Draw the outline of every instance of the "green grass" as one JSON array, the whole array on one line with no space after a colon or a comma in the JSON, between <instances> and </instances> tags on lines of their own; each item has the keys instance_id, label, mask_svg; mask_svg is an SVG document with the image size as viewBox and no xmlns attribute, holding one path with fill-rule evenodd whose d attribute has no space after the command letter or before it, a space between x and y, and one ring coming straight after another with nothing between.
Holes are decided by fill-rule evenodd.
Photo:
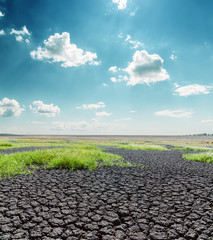
<instances>
[{"instance_id":1,"label":"green grass","mask_svg":"<svg viewBox=\"0 0 213 240\"><path fill-rule=\"evenodd\" d=\"M142 144L131 144L127 145L121 145L121 148L125 149L136 150L151 150L164 151L168 151L168 149L159 145L154 145L144 144L140 145Z\"/></svg>"},{"instance_id":2,"label":"green grass","mask_svg":"<svg viewBox=\"0 0 213 240\"><path fill-rule=\"evenodd\" d=\"M151 150L164 151L168 151L168 149L164 147L163 147L160 145L144 144L127 143L125 143L121 144L112 142L110 143L103 143L99 145L105 146L109 146L123 149L138 150Z\"/></svg>"},{"instance_id":3,"label":"green grass","mask_svg":"<svg viewBox=\"0 0 213 240\"><path fill-rule=\"evenodd\" d=\"M187 147L180 146L176 146L172 148L172 149L184 151L197 151L204 152L210 150L206 148L195 147L185 146Z\"/></svg>"},{"instance_id":4,"label":"green grass","mask_svg":"<svg viewBox=\"0 0 213 240\"><path fill-rule=\"evenodd\" d=\"M46 139L47 140L33 140L29 139L31 140L21 140L2 142L0 140L0 150L3 150L13 148L30 147L41 147L58 146L63 146L68 147L72 144L75 144L79 142L75 141L71 141L55 140L54 141ZM80 145L80 142L79 143Z\"/></svg>"},{"instance_id":5,"label":"green grass","mask_svg":"<svg viewBox=\"0 0 213 240\"><path fill-rule=\"evenodd\" d=\"M72 147L40 150L31 152L20 152L12 154L0 154L0 179L14 175L25 174L29 174L33 172L35 168L43 167L49 169L66 169L73 170L84 169L88 169L91 171L95 169L99 166L112 166L116 165L120 167L128 167L133 165L129 162L125 162L123 158L117 155L112 154L104 152L100 149L91 145L83 145L73 145Z\"/></svg>"},{"instance_id":6,"label":"green grass","mask_svg":"<svg viewBox=\"0 0 213 240\"><path fill-rule=\"evenodd\" d=\"M185 160L197 161L200 161L209 163L213 163L213 152L206 152L206 153L190 154L184 154L183 157Z\"/></svg>"},{"instance_id":7,"label":"green grass","mask_svg":"<svg viewBox=\"0 0 213 240\"><path fill-rule=\"evenodd\" d=\"M6 142L2 142L4 143L0 143L0 149L5 148L12 147L13 145L13 144Z\"/></svg>"}]
</instances>

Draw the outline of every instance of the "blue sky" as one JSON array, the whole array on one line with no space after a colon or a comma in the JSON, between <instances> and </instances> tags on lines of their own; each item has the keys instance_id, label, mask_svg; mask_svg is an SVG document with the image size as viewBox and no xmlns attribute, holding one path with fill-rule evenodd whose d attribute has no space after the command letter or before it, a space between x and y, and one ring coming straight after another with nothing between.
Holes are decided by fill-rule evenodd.
<instances>
[{"instance_id":1,"label":"blue sky","mask_svg":"<svg viewBox=\"0 0 213 240\"><path fill-rule=\"evenodd\" d=\"M206 133L213 133L213 113L212 109L213 95L213 0L207 0L160 0L65 0L61 1L43 0L0 0L0 133L33 134L116 134L161 135Z\"/></svg>"}]
</instances>

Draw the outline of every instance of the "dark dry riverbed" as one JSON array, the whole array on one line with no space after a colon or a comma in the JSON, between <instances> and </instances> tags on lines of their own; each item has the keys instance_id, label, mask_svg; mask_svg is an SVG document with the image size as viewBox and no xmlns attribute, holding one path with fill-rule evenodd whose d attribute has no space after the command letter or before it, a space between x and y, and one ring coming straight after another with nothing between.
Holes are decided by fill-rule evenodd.
<instances>
[{"instance_id":1,"label":"dark dry riverbed","mask_svg":"<svg viewBox=\"0 0 213 240\"><path fill-rule=\"evenodd\" d=\"M30 176L17 176L15 181L4 180L0 181L0 240L13 239L61 239L74 240L79 239L100 240L128 239L135 240L157 240L172 239L213 240L213 165L200 162L190 162L182 160L180 151L161 152L157 151L137 151L106 148L110 152L119 154L132 163L139 163L149 168L131 167L132 168L104 167L91 172L84 170L76 172L71 172L67 170L41 170Z\"/></svg>"}]
</instances>

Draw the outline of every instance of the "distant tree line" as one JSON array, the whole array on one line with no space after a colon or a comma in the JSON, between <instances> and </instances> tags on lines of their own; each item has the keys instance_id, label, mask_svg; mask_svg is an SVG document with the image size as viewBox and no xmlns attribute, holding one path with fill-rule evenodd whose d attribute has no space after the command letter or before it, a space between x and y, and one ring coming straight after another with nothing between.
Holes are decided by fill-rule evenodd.
<instances>
[{"instance_id":1,"label":"distant tree line","mask_svg":"<svg viewBox=\"0 0 213 240\"><path fill-rule=\"evenodd\" d=\"M203 133L199 134L194 134L191 136L213 136L213 134Z\"/></svg>"}]
</instances>

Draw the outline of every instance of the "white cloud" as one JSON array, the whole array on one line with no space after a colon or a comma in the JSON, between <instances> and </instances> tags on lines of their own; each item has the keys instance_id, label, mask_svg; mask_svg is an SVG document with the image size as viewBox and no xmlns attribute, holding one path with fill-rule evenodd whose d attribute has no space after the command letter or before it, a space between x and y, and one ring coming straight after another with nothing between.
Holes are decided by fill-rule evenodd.
<instances>
[{"instance_id":1,"label":"white cloud","mask_svg":"<svg viewBox=\"0 0 213 240\"><path fill-rule=\"evenodd\" d=\"M5 35L5 31L3 29L1 30L0 31L0 36Z\"/></svg>"},{"instance_id":2,"label":"white cloud","mask_svg":"<svg viewBox=\"0 0 213 240\"><path fill-rule=\"evenodd\" d=\"M53 122L53 124L52 129L54 130L63 131L76 130L74 131L79 130L89 130L87 129L91 126L90 125L88 122L84 121L77 122L67 121L62 122L64 121L59 122L59 121L57 122Z\"/></svg>"},{"instance_id":3,"label":"white cloud","mask_svg":"<svg viewBox=\"0 0 213 240\"><path fill-rule=\"evenodd\" d=\"M204 124L213 123L213 120L202 120L201 123Z\"/></svg>"},{"instance_id":4,"label":"white cloud","mask_svg":"<svg viewBox=\"0 0 213 240\"><path fill-rule=\"evenodd\" d=\"M123 80L127 81L129 78L125 75L126 76L122 76Z\"/></svg>"},{"instance_id":5,"label":"white cloud","mask_svg":"<svg viewBox=\"0 0 213 240\"><path fill-rule=\"evenodd\" d=\"M85 51L79 48L74 44L70 42L70 34L66 32L61 33L63 34L56 33L48 38L48 40L44 40L44 47L39 47L35 50L30 53L31 57L35 60L45 61L46 60L51 63L56 62L60 62L62 67L70 67L79 66L88 63L91 65L98 65L100 62L93 60L97 58L97 54L87 51Z\"/></svg>"},{"instance_id":6,"label":"white cloud","mask_svg":"<svg viewBox=\"0 0 213 240\"><path fill-rule=\"evenodd\" d=\"M176 61L178 58L176 55L174 49L169 57L172 61Z\"/></svg>"},{"instance_id":7,"label":"white cloud","mask_svg":"<svg viewBox=\"0 0 213 240\"><path fill-rule=\"evenodd\" d=\"M22 36L26 35L30 36L31 35L28 30L26 26L24 26L23 25L22 30L18 30L12 29L10 33L12 35L13 34L18 35L22 35Z\"/></svg>"},{"instance_id":8,"label":"white cloud","mask_svg":"<svg viewBox=\"0 0 213 240\"><path fill-rule=\"evenodd\" d=\"M211 89L213 88L213 86L202 85L196 84L190 84L192 85L183 86L185 87L180 87L177 85L174 86L177 87L174 91L174 92L180 96L186 96L202 94L209 94Z\"/></svg>"},{"instance_id":9,"label":"white cloud","mask_svg":"<svg viewBox=\"0 0 213 240\"><path fill-rule=\"evenodd\" d=\"M112 0L112 2L117 4L118 5L118 9L120 9L121 10L126 8L127 4L127 0Z\"/></svg>"},{"instance_id":10,"label":"white cloud","mask_svg":"<svg viewBox=\"0 0 213 240\"><path fill-rule=\"evenodd\" d=\"M76 132L76 131L80 132L84 131L85 132L90 132L95 133L93 132L100 134L100 132L103 133L109 133L109 132L118 130L124 127L124 126L125 125L121 124L106 122L101 122L97 119L93 119L91 122L83 121L75 122L69 121L53 122L52 126L50 126L51 130L63 131L67 133L68 132L72 131Z\"/></svg>"},{"instance_id":11,"label":"white cloud","mask_svg":"<svg viewBox=\"0 0 213 240\"><path fill-rule=\"evenodd\" d=\"M131 118L120 118L122 119L117 119L114 121L118 122L125 121L129 121L133 119Z\"/></svg>"},{"instance_id":12,"label":"white cloud","mask_svg":"<svg viewBox=\"0 0 213 240\"><path fill-rule=\"evenodd\" d=\"M28 38L28 37L32 36L31 35L26 26L24 26L23 25L22 30L18 30L12 29L10 32L11 35L13 35L14 33L16 40L17 41L21 42L24 41L27 43L29 43L30 42Z\"/></svg>"},{"instance_id":13,"label":"white cloud","mask_svg":"<svg viewBox=\"0 0 213 240\"><path fill-rule=\"evenodd\" d=\"M31 111L34 113L47 117L55 117L55 116L60 114L60 109L56 104L55 106L52 104L45 104L41 101L34 101L32 105L29 106Z\"/></svg>"},{"instance_id":14,"label":"white cloud","mask_svg":"<svg viewBox=\"0 0 213 240\"><path fill-rule=\"evenodd\" d=\"M19 35L20 36L16 36L16 40L20 42L23 41L23 37Z\"/></svg>"},{"instance_id":15,"label":"white cloud","mask_svg":"<svg viewBox=\"0 0 213 240\"><path fill-rule=\"evenodd\" d=\"M0 17L4 17L6 15L0 11Z\"/></svg>"},{"instance_id":16,"label":"white cloud","mask_svg":"<svg viewBox=\"0 0 213 240\"><path fill-rule=\"evenodd\" d=\"M135 110L131 110L130 113L136 113L136 111Z\"/></svg>"},{"instance_id":17,"label":"white cloud","mask_svg":"<svg viewBox=\"0 0 213 240\"><path fill-rule=\"evenodd\" d=\"M140 42L135 40L130 40L133 38L129 35L128 34L125 40L125 41L130 43L132 45L131 48L134 49L138 48L139 47L144 47L144 44Z\"/></svg>"},{"instance_id":18,"label":"white cloud","mask_svg":"<svg viewBox=\"0 0 213 240\"><path fill-rule=\"evenodd\" d=\"M130 34L129 36L128 34L125 40L125 41L129 41L131 38Z\"/></svg>"},{"instance_id":19,"label":"white cloud","mask_svg":"<svg viewBox=\"0 0 213 240\"><path fill-rule=\"evenodd\" d=\"M135 11L130 12L130 16L133 17L131 16L135 16L136 12L136 9Z\"/></svg>"},{"instance_id":20,"label":"white cloud","mask_svg":"<svg viewBox=\"0 0 213 240\"><path fill-rule=\"evenodd\" d=\"M113 82L117 82L117 79L115 77L111 77L110 80Z\"/></svg>"},{"instance_id":21,"label":"white cloud","mask_svg":"<svg viewBox=\"0 0 213 240\"><path fill-rule=\"evenodd\" d=\"M105 102L99 102L96 104L84 104L80 106L76 107L76 109L85 110L95 110L104 108L107 106L103 103Z\"/></svg>"},{"instance_id":22,"label":"white cloud","mask_svg":"<svg viewBox=\"0 0 213 240\"><path fill-rule=\"evenodd\" d=\"M155 54L149 55L147 51L144 50L140 51L136 51L134 55L133 56L133 62L129 63L128 68L122 70L126 72L130 75L127 81L127 85L131 85L133 86L137 84L147 84L154 83L160 81L168 80L169 79L169 75L165 69L163 67L163 60L159 55Z\"/></svg>"},{"instance_id":23,"label":"white cloud","mask_svg":"<svg viewBox=\"0 0 213 240\"><path fill-rule=\"evenodd\" d=\"M187 112L182 110L173 110L175 111L168 110L165 110L161 111L155 112L155 115L158 116L166 116L175 118L190 117L192 117L190 116L194 113L191 111Z\"/></svg>"},{"instance_id":24,"label":"white cloud","mask_svg":"<svg viewBox=\"0 0 213 240\"><path fill-rule=\"evenodd\" d=\"M101 84L105 87L109 86L105 83Z\"/></svg>"},{"instance_id":25,"label":"white cloud","mask_svg":"<svg viewBox=\"0 0 213 240\"><path fill-rule=\"evenodd\" d=\"M175 55L173 54L175 53L172 53L169 58L174 61L176 61L178 57Z\"/></svg>"},{"instance_id":26,"label":"white cloud","mask_svg":"<svg viewBox=\"0 0 213 240\"><path fill-rule=\"evenodd\" d=\"M109 68L109 72L110 71L114 73L120 70L121 69L116 66L112 66Z\"/></svg>"},{"instance_id":27,"label":"white cloud","mask_svg":"<svg viewBox=\"0 0 213 240\"><path fill-rule=\"evenodd\" d=\"M121 32L118 36L118 38L123 38L123 33Z\"/></svg>"},{"instance_id":28,"label":"white cloud","mask_svg":"<svg viewBox=\"0 0 213 240\"><path fill-rule=\"evenodd\" d=\"M118 78L112 77L109 79L113 82L121 82L122 80Z\"/></svg>"},{"instance_id":29,"label":"white cloud","mask_svg":"<svg viewBox=\"0 0 213 240\"><path fill-rule=\"evenodd\" d=\"M124 80L127 81L128 79L129 78L125 75L126 76L120 75L116 78L117 77L112 77L109 79L113 82L120 82Z\"/></svg>"},{"instance_id":30,"label":"white cloud","mask_svg":"<svg viewBox=\"0 0 213 240\"><path fill-rule=\"evenodd\" d=\"M103 111L101 112L96 112L96 116L99 117L109 116L113 114L112 113L108 113L108 112Z\"/></svg>"},{"instance_id":31,"label":"white cloud","mask_svg":"<svg viewBox=\"0 0 213 240\"><path fill-rule=\"evenodd\" d=\"M13 99L11 100L5 97L5 98L2 99L2 101L0 101L0 116L7 117L11 117L13 116L18 117L24 110L25 112L25 109L20 107L20 105L17 101Z\"/></svg>"},{"instance_id":32,"label":"white cloud","mask_svg":"<svg viewBox=\"0 0 213 240\"><path fill-rule=\"evenodd\" d=\"M107 134L110 132L114 132L120 129L125 127L125 125L123 124L114 123L110 122L101 122L97 119L93 119L93 120L90 126L91 129L89 130L95 131L99 132L97 133L103 132Z\"/></svg>"}]
</instances>

